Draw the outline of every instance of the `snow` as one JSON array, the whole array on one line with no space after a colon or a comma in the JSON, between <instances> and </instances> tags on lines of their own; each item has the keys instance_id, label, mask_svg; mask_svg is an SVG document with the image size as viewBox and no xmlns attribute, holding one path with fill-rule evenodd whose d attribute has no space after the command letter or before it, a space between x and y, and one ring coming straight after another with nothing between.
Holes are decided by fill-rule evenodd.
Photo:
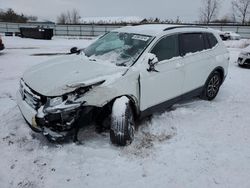
<instances>
[{"instance_id":1,"label":"snow","mask_svg":"<svg viewBox=\"0 0 250 188\"><path fill-rule=\"evenodd\" d=\"M86 24L94 24L92 23L99 24L106 24L129 23L139 23L144 20L143 19L143 18L135 16L127 16L127 17L122 16L120 17L84 17L80 19L80 22Z\"/></svg>"},{"instance_id":2,"label":"snow","mask_svg":"<svg viewBox=\"0 0 250 188\"><path fill-rule=\"evenodd\" d=\"M225 45L229 48L244 48L250 45L250 40L248 39L242 39L240 40L230 40L225 42Z\"/></svg>"},{"instance_id":3,"label":"snow","mask_svg":"<svg viewBox=\"0 0 250 188\"><path fill-rule=\"evenodd\" d=\"M47 142L44 136L32 132L23 119L16 104L15 94L19 87L19 80L25 69L52 58L51 56L30 56L35 53L68 52L71 46L84 47L92 41L81 39L55 38L51 41L45 41L12 37L2 37L7 49L0 53L0 149L0 187L30 188L79 187L131 187L143 188L160 187L193 188L199 187L208 188L212 187L231 188L239 187L244 188L250 187L250 139L249 135L250 129L250 86L248 82L250 78L249 69L243 69L234 64L241 50L240 47L250 44L250 40L230 41L225 42L230 52L230 63L229 74L216 99L211 102L194 99L176 105L164 113L155 115L151 118L139 122L139 127L136 133L134 142L129 146L122 148L114 146L109 142L109 133L97 134L92 126L82 129L79 135L84 145L77 145L71 142L59 145Z\"/></svg>"},{"instance_id":4,"label":"snow","mask_svg":"<svg viewBox=\"0 0 250 188\"><path fill-rule=\"evenodd\" d=\"M127 107L128 101L129 101L127 97L123 96L124 97L121 97L115 100L114 104L112 108L112 116L116 118L119 118L125 115L126 114L124 114Z\"/></svg>"},{"instance_id":5,"label":"snow","mask_svg":"<svg viewBox=\"0 0 250 188\"><path fill-rule=\"evenodd\" d=\"M243 51L241 52L250 53L250 46L249 45L241 50Z\"/></svg>"},{"instance_id":6,"label":"snow","mask_svg":"<svg viewBox=\"0 0 250 188\"><path fill-rule=\"evenodd\" d=\"M142 25L132 26L122 27L115 30L114 31L126 33L126 32L131 33L143 35L155 36L159 34L163 33L164 29L175 27L178 27L178 25L166 24L146 24Z\"/></svg>"}]
</instances>

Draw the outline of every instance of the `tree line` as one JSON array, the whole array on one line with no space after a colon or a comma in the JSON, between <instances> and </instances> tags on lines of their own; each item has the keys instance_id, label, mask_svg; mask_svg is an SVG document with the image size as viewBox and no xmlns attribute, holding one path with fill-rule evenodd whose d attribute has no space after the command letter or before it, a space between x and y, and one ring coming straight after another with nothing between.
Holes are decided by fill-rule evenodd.
<instances>
[{"instance_id":1,"label":"tree line","mask_svg":"<svg viewBox=\"0 0 250 188\"><path fill-rule=\"evenodd\" d=\"M218 19L218 14L223 4L223 0L202 0L202 6L200 9L200 22L203 23L208 24L212 22L217 23L232 23L249 24L250 22L250 0L232 0L231 3L231 11L232 12L220 19Z\"/></svg>"},{"instance_id":2,"label":"tree line","mask_svg":"<svg viewBox=\"0 0 250 188\"><path fill-rule=\"evenodd\" d=\"M24 13L19 14L17 13L12 9L7 9L6 11L2 10L0 10L0 21L5 22L11 22L22 23L26 23L28 21L36 21L37 19L37 17L35 16L30 16L32 15L28 16L23 14Z\"/></svg>"}]
</instances>

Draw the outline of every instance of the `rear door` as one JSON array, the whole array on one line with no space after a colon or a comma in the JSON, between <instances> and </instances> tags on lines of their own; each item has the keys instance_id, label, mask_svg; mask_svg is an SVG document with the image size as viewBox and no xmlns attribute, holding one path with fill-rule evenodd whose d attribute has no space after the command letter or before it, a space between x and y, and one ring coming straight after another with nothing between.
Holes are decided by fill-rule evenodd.
<instances>
[{"instance_id":1,"label":"rear door","mask_svg":"<svg viewBox=\"0 0 250 188\"><path fill-rule=\"evenodd\" d=\"M207 78L207 74L211 60L212 57L210 53L209 54L210 47L207 40L205 33L200 33L196 32L198 33L186 33L180 34L180 50L184 60L183 69L185 73L185 76L183 88L183 93L187 93L203 86Z\"/></svg>"}]
</instances>

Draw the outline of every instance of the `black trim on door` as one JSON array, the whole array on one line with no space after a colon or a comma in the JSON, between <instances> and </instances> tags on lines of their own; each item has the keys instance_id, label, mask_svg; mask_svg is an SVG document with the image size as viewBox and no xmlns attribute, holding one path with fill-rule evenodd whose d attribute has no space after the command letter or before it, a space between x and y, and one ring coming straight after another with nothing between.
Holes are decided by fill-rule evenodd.
<instances>
[{"instance_id":1,"label":"black trim on door","mask_svg":"<svg viewBox=\"0 0 250 188\"><path fill-rule=\"evenodd\" d=\"M158 112L158 113L166 111L167 109L178 102L195 97L201 96L200 95L203 89L203 86L189 92L182 95L169 100L154 106L150 107L149 108L145 110L140 112L140 117L141 119L148 116Z\"/></svg>"}]
</instances>

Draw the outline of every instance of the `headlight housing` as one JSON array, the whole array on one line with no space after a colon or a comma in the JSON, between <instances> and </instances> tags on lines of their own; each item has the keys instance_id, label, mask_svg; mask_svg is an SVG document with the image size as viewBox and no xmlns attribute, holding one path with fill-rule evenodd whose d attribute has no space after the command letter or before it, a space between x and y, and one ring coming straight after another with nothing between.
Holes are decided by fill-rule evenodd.
<instances>
[{"instance_id":1,"label":"headlight housing","mask_svg":"<svg viewBox=\"0 0 250 188\"><path fill-rule=\"evenodd\" d=\"M84 102L78 101L71 101L67 99L65 100L64 101L62 97L55 97L57 98L50 99L48 100L48 104L44 106L43 112L46 113L58 113L71 111L79 108Z\"/></svg>"},{"instance_id":2,"label":"headlight housing","mask_svg":"<svg viewBox=\"0 0 250 188\"><path fill-rule=\"evenodd\" d=\"M67 105L72 104L80 101L77 101L77 99L81 98L87 90L87 88L80 88L75 91L71 93L63 95L63 96L49 98L48 96L47 103L45 106L49 107L53 107L63 104Z\"/></svg>"},{"instance_id":3,"label":"headlight housing","mask_svg":"<svg viewBox=\"0 0 250 188\"><path fill-rule=\"evenodd\" d=\"M48 98L47 102L44 107L43 112L46 113L58 113L70 111L74 110L80 107L84 102L80 101L77 101L78 97L79 99L79 94L75 93L73 93L65 96L52 98Z\"/></svg>"},{"instance_id":4,"label":"headlight housing","mask_svg":"<svg viewBox=\"0 0 250 188\"><path fill-rule=\"evenodd\" d=\"M63 104L63 98L61 97L56 97L54 98L48 98L48 106L53 107L61 104L62 102Z\"/></svg>"},{"instance_id":5,"label":"headlight housing","mask_svg":"<svg viewBox=\"0 0 250 188\"><path fill-rule=\"evenodd\" d=\"M78 108L87 101L82 101L81 98L83 95L95 86L102 84L104 81L104 80L85 87L81 87L77 89L73 92L59 97L49 98L48 97L47 102L44 107L43 110L44 113L58 113L70 111L74 110ZM72 85L71 87L73 87Z\"/></svg>"}]
</instances>

